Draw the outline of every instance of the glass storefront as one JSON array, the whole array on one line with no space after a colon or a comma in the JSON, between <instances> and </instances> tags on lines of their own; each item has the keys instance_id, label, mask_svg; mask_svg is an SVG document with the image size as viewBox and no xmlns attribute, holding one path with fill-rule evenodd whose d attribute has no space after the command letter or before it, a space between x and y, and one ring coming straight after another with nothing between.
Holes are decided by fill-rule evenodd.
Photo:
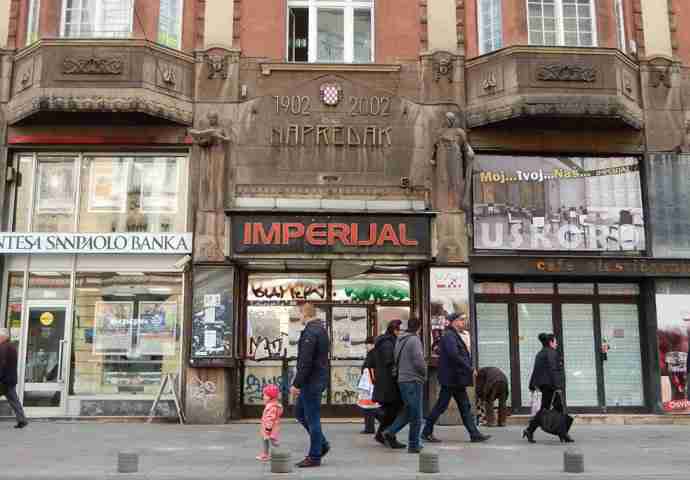
<instances>
[{"instance_id":1,"label":"glass storefront","mask_svg":"<svg viewBox=\"0 0 690 480\"><path fill-rule=\"evenodd\" d=\"M503 283L479 282L474 284L477 318L478 366L495 366L501 368L511 380L511 398L514 408L525 409L529 404L530 393L528 386L535 356L542 347L537 337L541 332L554 332L558 337L566 384L565 395L569 407L598 411L620 407L639 408L644 406L640 328L639 304L639 288L636 284L552 283L545 282L531 283Z\"/></svg>"}]
</instances>

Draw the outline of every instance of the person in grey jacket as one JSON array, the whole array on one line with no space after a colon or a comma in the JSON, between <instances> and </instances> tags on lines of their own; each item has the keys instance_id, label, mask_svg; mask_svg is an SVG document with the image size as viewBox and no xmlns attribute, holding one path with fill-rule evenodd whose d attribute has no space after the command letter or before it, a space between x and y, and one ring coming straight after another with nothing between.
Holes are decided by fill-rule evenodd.
<instances>
[{"instance_id":1,"label":"person in grey jacket","mask_svg":"<svg viewBox=\"0 0 690 480\"><path fill-rule=\"evenodd\" d=\"M422 447L420 439L420 434L422 419L423 387L426 381L427 371L421 340L418 335L421 324L419 319L413 317L408 320L408 329L397 338L394 354L394 376L397 375L398 385L404 406L394 423L384 431L382 435L386 445L394 449L405 448L405 445L397 441L396 434L409 423L409 438L407 447L409 453L419 453Z\"/></svg>"}]
</instances>

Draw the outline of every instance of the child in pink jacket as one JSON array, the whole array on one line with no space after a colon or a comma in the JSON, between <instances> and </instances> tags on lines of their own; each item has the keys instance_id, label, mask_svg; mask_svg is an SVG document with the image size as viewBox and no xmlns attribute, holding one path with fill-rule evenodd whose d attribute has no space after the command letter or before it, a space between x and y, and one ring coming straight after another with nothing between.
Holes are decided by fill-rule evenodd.
<instances>
[{"instance_id":1,"label":"child in pink jacket","mask_svg":"<svg viewBox=\"0 0 690 480\"><path fill-rule=\"evenodd\" d=\"M276 447L279 445L280 427L280 422L283 412L283 407L279 400L280 390L276 385L270 384L263 388L263 398L265 405L261 421L260 433L263 440L263 453L256 457L259 461L266 461L270 459L270 446Z\"/></svg>"}]
</instances>

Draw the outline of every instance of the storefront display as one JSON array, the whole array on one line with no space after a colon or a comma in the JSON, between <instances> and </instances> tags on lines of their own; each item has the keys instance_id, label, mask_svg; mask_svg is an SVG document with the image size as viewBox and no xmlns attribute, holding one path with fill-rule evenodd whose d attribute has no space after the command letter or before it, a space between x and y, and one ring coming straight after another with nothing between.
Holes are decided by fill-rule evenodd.
<instances>
[{"instance_id":1,"label":"storefront display","mask_svg":"<svg viewBox=\"0 0 690 480\"><path fill-rule=\"evenodd\" d=\"M465 314L469 317L469 277L467 268L430 268L430 310L432 345L432 354L437 357L440 339L447 324L447 316L452 313ZM467 327L471 326L468 320Z\"/></svg>"}]
</instances>

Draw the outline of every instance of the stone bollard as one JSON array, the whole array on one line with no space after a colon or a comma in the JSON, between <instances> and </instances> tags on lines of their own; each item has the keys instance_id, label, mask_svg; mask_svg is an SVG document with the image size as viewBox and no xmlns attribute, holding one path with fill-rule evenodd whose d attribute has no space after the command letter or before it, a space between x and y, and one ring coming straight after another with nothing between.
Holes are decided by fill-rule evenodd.
<instances>
[{"instance_id":1,"label":"stone bollard","mask_svg":"<svg viewBox=\"0 0 690 480\"><path fill-rule=\"evenodd\" d=\"M569 449L564 452L564 473L584 473L584 457L583 453L578 451L574 449Z\"/></svg>"},{"instance_id":2,"label":"stone bollard","mask_svg":"<svg viewBox=\"0 0 690 480\"><path fill-rule=\"evenodd\" d=\"M439 458L439 454L435 451L431 451L423 450L419 455L419 473L431 474L435 474L440 472Z\"/></svg>"},{"instance_id":3,"label":"stone bollard","mask_svg":"<svg viewBox=\"0 0 690 480\"><path fill-rule=\"evenodd\" d=\"M282 474L291 473L292 471L291 455L289 451L280 449L272 450L270 462L271 466L271 473L277 473Z\"/></svg>"},{"instance_id":4,"label":"stone bollard","mask_svg":"<svg viewBox=\"0 0 690 480\"><path fill-rule=\"evenodd\" d=\"M117 473L134 473L138 472L139 457L137 453L129 452L118 452L118 458Z\"/></svg>"}]
</instances>

